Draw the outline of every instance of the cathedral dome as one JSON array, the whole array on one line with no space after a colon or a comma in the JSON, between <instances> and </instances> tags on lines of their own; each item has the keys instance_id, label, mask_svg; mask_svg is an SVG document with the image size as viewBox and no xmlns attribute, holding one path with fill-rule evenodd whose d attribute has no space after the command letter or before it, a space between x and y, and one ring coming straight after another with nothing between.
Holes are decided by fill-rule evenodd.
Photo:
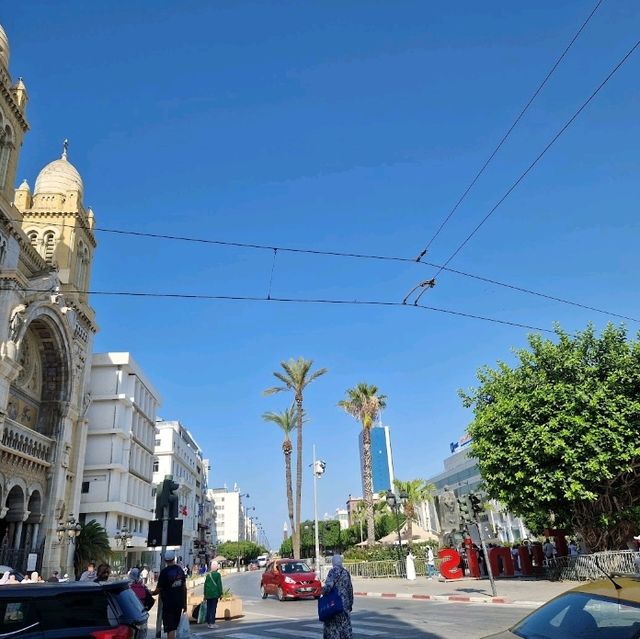
<instances>
[{"instance_id":1,"label":"cathedral dome","mask_svg":"<svg viewBox=\"0 0 640 639\"><path fill-rule=\"evenodd\" d=\"M0 24L0 61L8 70L9 64L9 42L6 33Z\"/></svg>"},{"instance_id":2,"label":"cathedral dome","mask_svg":"<svg viewBox=\"0 0 640 639\"><path fill-rule=\"evenodd\" d=\"M65 148L61 158L50 163L41 170L36 180L34 190L34 195L43 194L59 194L63 195L70 191L79 191L81 194L83 190L83 184L81 176L77 170L67 159L66 142Z\"/></svg>"}]
</instances>

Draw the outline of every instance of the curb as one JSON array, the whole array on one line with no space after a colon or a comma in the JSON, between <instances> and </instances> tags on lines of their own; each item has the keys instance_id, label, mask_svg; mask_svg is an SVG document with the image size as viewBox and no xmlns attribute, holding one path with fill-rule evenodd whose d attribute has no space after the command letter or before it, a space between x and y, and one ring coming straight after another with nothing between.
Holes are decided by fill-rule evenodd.
<instances>
[{"instance_id":1,"label":"curb","mask_svg":"<svg viewBox=\"0 0 640 639\"><path fill-rule=\"evenodd\" d=\"M536 607L541 606L543 602L531 601L517 601L502 597L478 597L459 595L439 595L400 593L370 592L354 592L354 597L388 598L408 600L433 601L462 603L507 604L526 607Z\"/></svg>"}]
</instances>

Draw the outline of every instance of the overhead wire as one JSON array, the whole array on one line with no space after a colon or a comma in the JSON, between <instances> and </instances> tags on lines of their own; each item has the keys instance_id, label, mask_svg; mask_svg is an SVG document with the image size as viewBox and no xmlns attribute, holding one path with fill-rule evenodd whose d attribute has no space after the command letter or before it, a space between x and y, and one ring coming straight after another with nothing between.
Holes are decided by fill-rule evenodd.
<instances>
[{"instance_id":1,"label":"overhead wire","mask_svg":"<svg viewBox=\"0 0 640 639\"><path fill-rule=\"evenodd\" d=\"M441 232L485 171L537 97L588 24L604 0L598 0L589 14L555 62L542 81L537 87L532 95L481 167L441 223L425 247L418 256L417 261L419 261L428 251L432 244Z\"/></svg>"},{"instance_id":2,"label":"overhead wire","mask_svg":"<svg viewBox=\"0 0 640 639\"><path fill-rule=\"evenodd\" d=\"M559 130L550 141L528 166L512 184L494 206L489 210L481 220L444 262L434 277L437 277L460 252L473 237L538 163L556 142L571 125L588 105L598 94L615 74L631 56L640 45L640 40L638 40L617 63L597 87Z\"/></svg>"},{"instance_id":3,"label":"overhead wire","mask_svg":"<svg viewBox=\"0 0 640 639\"><path fill-rule=\"evenodd\" d=\"M273 252L272 272L269 283L269 294L272 285L276 256L278 252L367 260L416 264L416 259L401 256L335 251L286 246L221 240L188 236L155 233L96 226L90 227L81 224L80 228L97 232L171 241L189 242L245 249L260 250ZM571 306L626 320L640 323L640 319L612 311L502 281L425 260L421 260L418 264L448 272L461 276L477 280L489 284ZM31 224L47 226L67 226L62 223L34 220L29 220L27 224ZM420 283L412 291L419 289Z\"/></svg>"},{"instance_id":4,"label":"overhead wire","mask_svg":"<svg viewBox=\"0 0 640 639\"><path fill-rule=\"evenodd\" d=\"M137 291L85 290L78 293L91 296L112 296L142 298L171 299L199 300L208 301L236 301L326 305L349 306L364 306L406 308L416 308L471 319L548 333L556 333L552 329L544 328L529 324L523 323L449 309L418 304L408 306L397 301L373 300L314 298L233 295L220 295L196 293L180 293ZM21 290L31 293L51 293L49 289L26 288Z\"/></svg>"}]
</instances>

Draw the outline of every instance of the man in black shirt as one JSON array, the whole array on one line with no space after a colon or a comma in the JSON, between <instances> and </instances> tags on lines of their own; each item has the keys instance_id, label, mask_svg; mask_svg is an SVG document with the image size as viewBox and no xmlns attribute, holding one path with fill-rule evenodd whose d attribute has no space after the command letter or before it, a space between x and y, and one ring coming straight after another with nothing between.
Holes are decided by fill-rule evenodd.
<instances>
[{"instance_id":1,"label":"man in black shirt","mask_svg":"<svg viewBox=\"0 0 640 639\"><path fill-rule=\"evenodd\" d=\"M174 550L168 550L164 556L166 565L159 574L156 590L151 594L160 594L162 605L162 620L164 629L167 634L167 639L175 639L175 632L179 624L182 612L186 612L187 606L186 578L183 569L175 563L175 554Z\"/></svg>"}]
</instances>

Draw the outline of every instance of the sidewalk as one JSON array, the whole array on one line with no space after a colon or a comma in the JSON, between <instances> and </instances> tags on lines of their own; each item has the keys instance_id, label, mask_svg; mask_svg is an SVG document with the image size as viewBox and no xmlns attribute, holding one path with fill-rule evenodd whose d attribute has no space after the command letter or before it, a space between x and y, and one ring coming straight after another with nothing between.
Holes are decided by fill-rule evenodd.
<instances>
[{"instance_id":1,"label":"sidewalk","mask_svg":"<svg viewBox=\"0 0 640 639\"><path fill-rule=\"evenodd\" d=\"M465 578L460 580L440 581L436 576L431 581L422 576L412 581L400 578L384 578L376 579L353 577L352 580L355 597L375 597L471 603L508 604L530 607L537 607L559 594L580 584L572 581L553 582L523 578L496 579L497 597L493 597L488 579Z\"/></svg>"}]
</instances>

